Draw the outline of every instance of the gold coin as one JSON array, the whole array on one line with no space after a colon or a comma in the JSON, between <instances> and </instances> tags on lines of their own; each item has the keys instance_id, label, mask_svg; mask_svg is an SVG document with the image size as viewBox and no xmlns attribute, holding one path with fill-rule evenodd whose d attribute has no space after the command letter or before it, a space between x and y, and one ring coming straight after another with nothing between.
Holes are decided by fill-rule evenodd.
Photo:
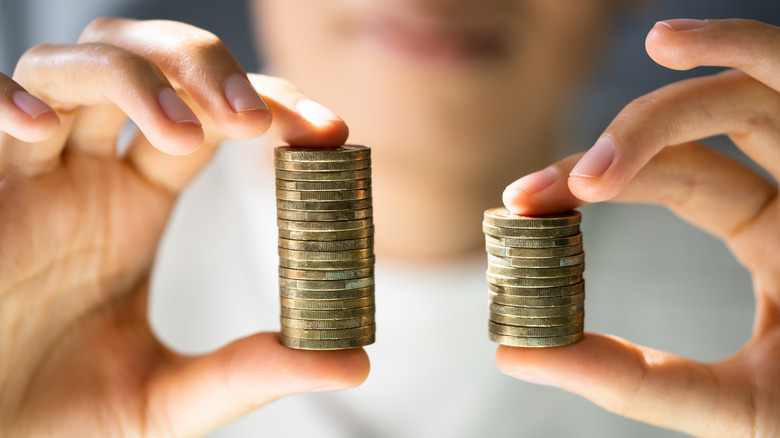
<instances>
[{"instance_id":1,"label":"gold coin","mask_svg":"<svg viewBox=\"0 0 780 438\"><path fill-rule=\"evenodd\" d=\"M362 327L372 325L376 322L374 316L368 316L366 317L362 317L339 320L310 320L296 319L281 317L280 320L282 327L301 329L329 330L332 329L345 329Z\"/></svg>"},{"instance_id":2,"label":"gold coin","mask_svg":"<svg viewBox=\"0 0 780 438\"><path fill-rule=\"evenodd\" d=\"M371 218L373 214L372 208L368 208L359 210L321 211L307 211L287 210L277 208L277 217L284 220L308 222L317 221L332 222L343 221L351 221L361 219Z\"/></svg>"},{"instance_id":3,"label":"gold coin","mask_svg":"<svg viewBox=\"0 0 780 438\"><path fill-rule=\"evenodd\" d=\"M581 324L559 326L541 327L526 327L509 325L505 325L489 321L489 332L504 335L523 337L551 337L575 334L583 331L583 325Z\"/></svg>"},{"instance_id":4,"label":"gold coin","mask_svg":"<svg viewBox=\"0 0 780 438\"><path fill-rule=\"evenodd\" d=\"M551 248L576 245L582 244L582 234L581 232L571 236L554 238L539 238L533 239L502 237L494 237L486 234L486 243L498 246L520 248Z\"/></svg>"},{"instance_id":5,"label":"gold coin","mask_svg":"<svg viewBox=\"0 0 780 438\"><path fill-rule=\"evenodd\" d=\"M286 268L312 270L340 270L357 269L373 267L375 263L375 258L372 256L363 259L332 261L295 260L281 257L279 260L279 265Z\"/></svg>"},{"instance_id":6,"label":"gold coin","mask_svg":"<svg viewBox=\"0 0 780 438\"><path fill-rule=\"evenodd\" d=\"M579 225L555 228L500 228L483 223L483 232L487 235L495 237L523 238L532 239L547 239L572 236L580 233Z\"/></svg>"},{"instance_id":7,"label":"gold coin","mask_svg":"<svg viewBox=\"0 0 780 438\"><path fill-rule=\"evenodd\" d=\"M369 178L371 175L371 169L369 168L364 169L343 171L317 172L299 172L276 169L275 174L277 179L291 181L336 181L353 180Z\"/></svg>"},{"instance_id":8,"label":"gold coin","mask_svg":"<svg viewBox=\"0 0 780 438\"><path fill-rule=\"evenodd\" d=\"M281 330L281 334L286 337L300 339L347 339L365 337L375 333L376 328L375 324L362 327L343 329L326 329L322 330L314 329L301 329L282 326Z\"/></svg>"},{"instance_id":9,"label":"gold coin","mask_svg":"<svg viewBox=\"0 0 780 438\"><path fill-rule=\"evenodd\" d=\"M282 146L276 147L274 151L276 160L300 161L349 161L366 159L370 159L370 148L365 146L357 145L344 145L331 148L311 147L289 146Z\"/></svg>"},{"instance_id":10,"label":"gold coin","mask_svg":"<svg viewBox=\"0 0 780 438\"><path fill-rule=\"evenodd\" d=\"M567 286L582 281L582 275L577 275L558 277L524 278L512 277L504 276L487 272L487 279L489 283L504 286L538 287L548 287Z\"/></svg>"},{"instance_id":11,"label":"gold coin","mask_svg":"<svg viewBox=\"0 0 780 438\"><path fill-rule=\"evenodd\" d=\"M279 238L292 240L313 241L321 241L319 242L362 239L373 237L374 233L374 227L370 226L361 229L338 231L301 231L282 229L278 229Z\"/></svg>"},{"instance_id":12,"label":"gold coin","mask_svg":"<svg viewBox=\"0 0 780 438\"><path fill-rule=\"evenodd\" d=\"M304 251L340 251L360 249L371 248L373 245L373 238L368 238L349 240L323 241L292 240L281 238L278 239L280 249L281 248Z\"/></svg>"},{"instance_id":13,"label":"gold coin","mask_svg":"<svg viewBox=\"0 0 780 438\"><path fill-rule=\"evenodd\" d=\"M486 243L486 253L507 259L504 263L513 266L512 258L540 258L563 257L567 257L582 253L583 251L582 245L574 245L565 247L545 248L514 248L491 245Z\"/></svg>"},{"instance_id":14,"label":"gold coin","mask_svg":"<svg viewBox=\"0 0 780 438\"><path fill-rule=\"evenodd\" d=\"M328 191L297 191L276 189L276 198L283 200L305 202L318 202L341 201L347 201L371 198L371 189L350 190Z\"/></svg>"},{"instance_id":15,"label":"gold coin","mask_svg":"<svg viewBox=\"0 0 780 438\"><path fill-rule=\"evenodd\" d=\"M352 210L358 210L368 208L372 206L372 198L363 199L346 201L329 201L315 202L291 201L280 199L276 201L277 208L288 210L307 211L329 211Z\"/></svg>"},{"instance_id":16,"label":"gold coin","mask_svg":"<svg viewBox=\"0 0 780 438\"><path fill-rule=\"evenodd\" d=\"M363 178L365 179L351 180L329 181L291 181L276 179L276 188L280 190L297 191L331 191L348 190L371 189L371 178Z\"/></svg>"},{"instance_id":17,"label":"gold coin","mask_svg":"<svg viewBox=\"0 0 780 438\"><path fill-rule=\"evenodd\" d=\"M346 261L362 259L373 256L373 248L369 248L343 251L301 251L279 248L278 253L280 257L295 260L320 261Z\"/></svg>"},{"instance_id":18,"label":"gold coin","mask_svg":"<svg viewBox=\"0 0 780 438\"><path fill-rule=\"evenodd\" d=\"M371 217L363 219L338 221L318 222L311 222L296 220L291 220L277 219L277 225L279 229L284 229L294 231L341 231L361 229L373 226L373 221Z\"/></svg>"},{"instance_id":19,"label":"gold coin","mask_svg":"<svg viewBox=\"0 0 780 438\"><path fill-rule=\"evenodd\" d=\"M529 338L504 335L488 332L491 341L504 345L516 347L552 347L563 346L575 343L583 339L583 333L577 333L569 335L550 337L543 337Z\"/></svg>"},{"instance_id":20,"label":"gold coin","mask_svg":"<svg viewBox=\"0 0 780 438\"><path fill-rule=\"evenodd\" d=\"M530 318L536 317L545 318L567 316L584 312L584 305L580 304L574 305L554 307L531 307L509 306L501 305L494 303L489 303L489 311L496 314Z\"/></svg>"},{"instance_id":21,"label":"gold coin","mask_svg":"<svg viewBox=\"0 0 780 438\"><path fill-rule=\"evenodd\" d=\"M577 324L584 324L584 312L578 314L545 318L536 318L520 317L490 313L490 320L500 324L530 327L546 327Z\"/></svg>"},{"instance_id":22,"label":"gold coin","mask_svg":"<svg viewBox=\"0 0 780 438\"><path fill-rule=\"evenodd\" d=\"M369 316L375 315L375 305L365 307L345 309L329 310L315 310L281 307L281 316L284 317L299 319L324 320L337 320Z\"/></svg>"},{"instance_id":23,"label":"gold coin","mask_svg":"<svg viewBox=\"0 0 780 438\"><path fill-rule=\"evenodd\" d=\"M374 270L373 266L365 268L346 270L306 270L292 269L279 266L279 276L287 278L307 280L342 280L368 277L374 275Z\"/></svg>"},{"instance_id":24,"label":"gold coin","mask_svg":"<svg viewBox=\"0 0 780 438\"><path fill-rule=\"evenodd\" d=\"M275 160L275 168L281 170L303 172L323 172L332 171L355 170L363 169L371 167L370 159L361 159L363 160L339 161L297 161Z\"/></svg>"},{"instance_id":25,"label":"gold coin","mask_svg":"<svg viewBox=\"0 0 780 438\"><path fill-rule=\"evenodd\" d=\"M279 287L279 293L280 297L301 300L342 300L367 297L374 295L375 287L372 285L366 287L360 288L337 290L303 290L285 287Z\"/></svg>"},{"instance_id":26,"label":"gold coin","mask_svg":"<svg viewBox=\"0 0 780 438\"><path fill-rule=\"evenodd\" d=\"M348 299L320 300L322 299L308 300L293 299L280 297L280 301L283 308L292 309L310 310L315 311L339 311L365 307L375 305L375 298L373 295L364 297Z\"/></svg>"},{"instance_id":27,"label":"gold coin","mask_svg":"<svg viewBox=\"0 0 780 438\"><path fill-rule=\"evenodd\" d=\"M584 264L584 252L572 256L560 257L515 257L509 258L488 254L488 263L505 267L526 268L556 268L580 265Z\"/></svg>"},{"instance_id":28,"label":"gold coin","mask_svg":"<svg viewBox=\"0 0 780 438\"><path fill-rule=\"evenodd\" d=\"M523 297L553 297L573 295L584 292L584 280L567 286L547 287L532 287L504 286L488 283L489 292L504 295Z\"/></svg>"},{"instance_id":29,"label":"gold coin","mask_svg":"<svg viewBox=\"0 0 780 438\"><path fill-rule=\"evenodd\" d=\"M375 334L366 337L345 339L322 340L302 339L292 338L284 336L280 336L280 342L286 347L291 348L309 350L336 350L357 348L369 345L375 343Z\"/></svg>"},{"instance_id":30,"label":"gold coin","mask_svg":"<svg viewBox=\"0 0 780 438\"><path fill-rule=\"evenodd\" d=\"M279 286L282 287L292 288L306 290L337 290L361 288L374 285L374 276L369 277L343 280L307 280L293 279L282 277L279 278Z\"/></svg>"},{"instance_id":31,"label":"gold coin","mask_svg":"<svg viewBox=\"0 0 780 438\"><path fill-rule=\"evenodd\" d=\"M503 207L490 208L484 212L484 222L489 225L496 227L507 228L555 228L575 226L579 225L581 221L581 216L579 212L575 210L557 214L534 216L522 216L513 214Z\"/></svg>"},{"instance_id":32,"label":"gold coin","mask_svg":"<svg viewBox=\"0 0 780 438\"><path fill-rule=\"evenodd\" d=\"M566 277L580 275L584 272L584 264L570 266L551 268L534 268L510 267L488 263L488 272L502 276L522 278L543 278Z\"/></svg>"},{"instance_id":33,"label":"gold coin","mask_svg":"<svg viewBox=\"0 0 780 438\"><path fill-rule=\"evenodd\" d=\"M507 295L492 293L489 296L490 302L501 305L529 307L554 307L568 305L580 304L584 303L585 293L555 297L524 297L512 295Z\"/></svg>"}]
</instances>

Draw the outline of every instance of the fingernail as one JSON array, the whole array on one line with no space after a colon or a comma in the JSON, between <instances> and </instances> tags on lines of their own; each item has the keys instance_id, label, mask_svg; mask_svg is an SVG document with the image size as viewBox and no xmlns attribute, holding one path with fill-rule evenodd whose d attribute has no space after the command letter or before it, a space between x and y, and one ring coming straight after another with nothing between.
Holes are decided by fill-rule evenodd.
<instances>
[{"instance_id":1,"label":"fingernail","mask_svg":"<svg viewBox=\"0 0 780 438\"><path fill-rule=\"evenodd\" d=\"M517 379L530 383L545 386L555 387L559 387L559 385L553 382L534 376L530 375L520 372L515 372L513 373L509 373L508 375Z\"/></svg>"},{"instance_id":2,"label":"fingernail","mask_svg":"<svg viewBox=\"0 0 780 438\"><path fill-rule=\"evenodd\" d=\"M296 110L308 121L316 125L323 125L333 121L341 120L338 116L329 109L321 104L310 99L302 99L296 105Z\"/></svg>"},{"instance_id":3,"label":"fingernail","mask_svg":"<svg viewBox=\"0 0 780 438\"><path fill-rule=\"evenodd\" d=\"M311 392L327 392L343 390L345 388L343 388L336 386L328 386L330 387L325 387L312 390Z\"/></svg>"},{"instance_id":4,"label":"fingernail","mask_svg":"<svg viewBox=\"0 0 780 438\"><path fill-rule=\"evenodd\" d=\"M708 24L708 20L690 19L670 19L657 22L659 24L666 26L671 29L677 31L682 31L698 29L704 27Z\"/></svg>"},{"instance_id":5,"label":"fingernail","mask_svg":"<svg viewBox=\"0 0 780 438\"><path fill-rule=\"evenodd\" d=\"M158 96L158 104L168 119L175 123L185 123L194 124L200 126L201 124L194 113L176 93L175 91L169 88L162 88Z\"/></svg>"},{"instance_id":6,"label":"fingernail","mask_svg":"<svg viewBox=\"0 0 780 438\"><path fill-rule=\"evenodd\" d=\"M600 178L610 166L614 159L615 153L615 145L612 139L608 134L599 138L595 143L578 162L570 172L570 176L576 176L590 178Z\"/></svg>"},{"instance_id":7,"label":"fingernail","mask_svg":"<svg viewBox=\"0 0 780 438\"><path fill-rule=\"evenodd\" d=\"M12 95L12 101L16 107L34 119L47 112L53 112L53 110L43 101L23 90L17 90Z\"/></svg>"},{"instance_id":8,"label":"fingernail","mask_svg":"<svg viewBox=\"0 0 780 438\"><path fill-rule=\"evenodd\" d=\"M268 106L248 81L244 75L238 74L233 74L227 78L225 82L224 91L226 99L235 112L239 112L257 110L268 110Z\"/></svg>"}]
</instances>

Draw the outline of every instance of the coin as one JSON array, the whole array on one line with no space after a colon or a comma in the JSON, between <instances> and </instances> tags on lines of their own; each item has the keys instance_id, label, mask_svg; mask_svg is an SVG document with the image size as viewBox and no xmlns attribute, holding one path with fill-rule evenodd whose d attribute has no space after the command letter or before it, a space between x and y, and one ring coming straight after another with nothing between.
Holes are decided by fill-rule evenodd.
<instances>
[{"instance_id":1,"label":"coin","mask_svg":"<svg viewBox=\"0 0 780 438\"><path fill-rule=\"evenodd\" d=\"M281 307L281 316L291 318L300 319L323 320L331 320L346 319L367 316L373 316L375 312L375 305L365 307L334 310L315 310Z\"/></svg>"},{"instance_id":2,"label":"coin","mask_svg":"<svg viewBox=\"0 0 780 438\"><path fill-rule=\"evenodd\" d=\"M279 247L281 248L304 251L341 251L370 248L373 247L373 238L368 238L348 240L325 241L293 240L279 238Z\"/></svg>"},{"instance_id":3,"label":"coin","mask_svg":"<svg viewBox=\"0 0 780 438\"><path fill-rule=\"evenodd\" d=\"M374 316L364 316L366 317L361 317L338 320L309 320L281 317L280 321L283 327L302 329L316 329L320 330L337 329L345 329L362 327L372 325L376 322Z\"/></svg>"},{"instance_id":4,"label":"coin","mask_svg":"<svg viewBox=\"0 0 780 438\"><path fill-rule=\"evenodd\" d=\"M531 307L507 306L494 303L490 303L489 308L490 312L503 315L522 317L540 317L544 318L566 316L584 312L584 308L583 304L553 307Z\"/></svg>"},{"instance_id":5,"label":"coin","mask_svg":"<svg viewBox=\"0 0 780 438\"><path fill-rule=\"evenodd\" d=\"M486 235L486 242L495 246L501 246L519 248L552 248L566 246L578 245L582 243L582 235L581 232L571 236L554 238L539 238L533 239L505 237L497 237Z\"/></svg>"},{"instance_id":6,"label":"coin","mask_svg":"<svg viewBox=\"0 0 780 438\"><path fill-rule=\"evenodd\" d=\"M295 146L281 146L275 148L275 160L304 161L349 161L366 159L370 158L370 148L358 145L343 145L335 148L305 147Z\"/></svg>"},{"instance_id":7,"label":"coin","mask_svg":"<svg viewBox=\"0 0 780 438\"><path fill-rule=\"evenodd\" d=\"M517 257L509 258L488 254L488 263L501 266L523 268L553 268L580 265L584 264L584 252L572 256L558 257Z\"/></svg>"},{"instance_id":8,"label":"coin","mask_svg":"<svg viewBox=\"0 0 780 438\"><path fill-rule=\"evenodd\" d=\"M335 231L298 231L294 230L278 229L278 234L280 238L292 240L313 241L321 241L319 242L331 241L363 239L374 236L374 227L370 226L365 228L353 230Z\"/></svg>"},{"instance_id":9,"label":"coin","mask_svg":"<svg viewBox=\"0 0 780 438\"><path fill-rule=\"evenodd\" d=\"M510 258L506 261L512 266L511 258L556 257L567 257L582 253L583 251L582 245L575 245L563 247L545 248L514 248L498 246L486 244L486 253L504 258Z\"/></svg>"},{"instance_id":10,"label":"coin","mask_svg":"<svg viewBox=\"0 0 780 438\"><path fill-rule=\"evenodd\" d=\"M498 237L523 238L533 239L542 238L547 239L571 236L580 232L579 225L556 228L499 228L483 223L483 232L489 236Z\"/></svg>"},{"instance_id":11,"label":"coin","mask_svg":"<svg viewBox=\"0 0 780 438\"><path fill-rule=\"evenodd\" d=\"M312 329L301 329L282 326L282 332L285 337L300 339L333 339L356 338L369 336L375 332L376 327L372 324L364 327L341 329L328 329L324 330Z\"/></svg>"},{"instance_id":12,"label":"coin","mask_svg":"<svg viewBox=\"0 0 780 438\"><path fill-rule=\"evenodd\" d=\"M341 280L307 280L293 279L282 277L279 278L279 283L280 287L284 287L307 290L337 290L361 288L373 285L374 283L374 276L362 278Z\"/></svg>"},{"instance_id":13,"label":"coin","mask_svg":"<svg viewBox=\"0 0 780 438\"><path fill-rule=\"evenodd\" d=\"M277 208L277 215L279 219L298 221L348 221L372 217L373 212L372 208L367 208L359 210L324 211L307 211L287 210Z\"/></svg>"},{"instance_id":14,"label":"coin","mask_svg":"<svg viewBox=\"0 0 780 438\"><path fill-rule=\"evenodd\" d=\"M497 334L522 337L550 337L568 335L574 334L582 331L584 325L580 324L559 326L541 327L526 327L500 324L489 320L489 331Z\"/></svg>"},{"instance_id":15,"label":"coin","mask_svg":"<svg viewBox=\"0 0 780 438\"><path fill-rule=\"evenodd\" d=\"M519 337L488 332L491 341L504 345L518 347L552 347L563 346L575 343L583 339L583 333L577 333L569 335L550 337L538 337L534 338L526 337Z\"/></svg>"},{"instance_id":16,"label":"coin","mask_svg":"<svg viewBox=\"0 0 780 438\"><path fill-rule=\"evenodd\" d=\"M314 299L331 300L361 298L374 295L374 285L368 287L337 290L306 290L284 287L279 287L279 293L280 297L302 300L310 300Z\"/></svg>"},{"instance_id":17,"label":"coin","mask_svg":"<svg viewBox=\"0 0 780 438\"><path fill-rule=\"evenodd\" d=\"M369 178L371 175L371 171L370 167L365 169L341 171L319 172L307 172L289 171L276 169L275 173L277 179L292 181L338 181L362 179Z\"/></svg>"},{"instance_id":18,"label":"coin","mask_svg":"<svg viewBox=\"0 0 780 438\"><path fill-rule=\"evenodd\" d=\"M565 296L582 293L584 292L584 280L567 286L547 287L530 287L508 286L504 286L488 283L489 292L504 295L523 297L552 297Z\"/></svg>"},{"instance_id":19,"label":"coin","mask_svg":"<svg viewBox=\"0 0 780 438\"><path fill-rule=\"evenodd\" d=\"M583 324L584 318L584 312L575 314L555 317L521 317L505 315L494 313L490 313L490 320L500 324L521 326L528 327L545 327L578 324Z\"/></svg>"},{"instance_id":20,"label":"coin","mask_svg":"<svg viewBox=\"0 0 780 438\"><path fill-rule=\"evenodd\" d=\"M345 261L363 259L373 256L373 248L339 251L302 251L279 248L278 253L281 258L285 258L295 260L322 261Z\"/></svg>"},{"instance_id":21,"label":"coin","mask_svg":"<svg viewBox=\"0 0 780 438\"><path fill-rule=\"evenodd\" d=\"M357 210L372 207L372 198L366 198L368 199L363 199L344 201L325 201L319 202L289 201L290 200L277 199L276 203L278 208L287 210L310 211L317 211Z\"/></svg>"},{"instance_id":22,"label":"coin","mask_svg":"<svg viewBox=\"0 0 780 438\"><path fill-rule=\"evenodd\" d=\"M367 268L372 267L375 262L375 258L372 256L361 259L349 260L321 261L303 260L295 260L282 257L279 260L279 265L286 268L312 270L343 270Z\"/></svg>"},{"instance_id":23,"label":"coin","mask_svg":"<svg viewBox=\"0 0 780 438\"><path fill-rule=\"evenodd\" d=\"M276 189L276 195L277 199L293 201L314 202L337 201L347 201L371 198L371 189L349 190L327 191L301 191Z\"/></svg>"},{"instance_id":24,"label":"coin","mask_svg":"<svg viewBox=\"0 0 780 438\"><path fill-rule=\"evenodd\" d=\"M368 277L374 275L374 270L373 266L364 268L345 270L304 270L287 268L280 266L279 269L279 275L282 277L307 280L342 280Z\"/></svg>"},{"instance_id":25,"label":"coin","mask_svg":"<svg viewBox=\"0 0 780 438\"><path fill-rule=\"evenodd\" d=\"M488 210L484 212L484 222L494 227L509 228L554 228L575 226L580 224L581 220L581 216L579 212L575 210L557 214L534 216L522 216L513 214L503 207L496 207Z\"/></svg>"},{"instance_id":26,"label":"coin","mask_svg":"<svg viewBox=\"0 0 780 438\"><path fill-rule=\"evenodd\" d=\"M331 350L357 348L369 345L375 343L375 333L369 336L357 338L326 340L317 340L292 338L280 335L280 342L285 346L292 348L308 350Z\"/></svg>"},{"instance_id":27,"label":"coin","mask_svg":"<svg viewBox=\"0 0 780 438\"><path fill-rule=\"evenodd\" d=\"M582 281L582 275L576 275L561 277L524 278L510 277L500 275L487 272L487 278L488 282L498 285L507 286L538 287L546 287L567 286Z\"/></svg>"},{"instance_id":28,"label":"coin","mask_svg":"<svg viewBox=\"0 0 780 438\"><path fill-rule=\"evenodd\" d=\"M375 302L374 296L360 297L361 298L344 299L322 300L321 299L307 300L292 299L280 296L280 300L282 308L321 311L337 311L373 306Z\"/></svg>"},{"instance_id":29,"label":"coin","mask_svg":"<svg viewBox=\"0 0 780 438\"><path fill-rule=\"evenodd\" d=\"M277 219L277 225L279 229L284 229L294 231L341 231L361 229L373 226L373 221L371 217L363 219L338 221L318 222L309 222L297 220L293 220Z\"/></svg>"},{"instance_id":30,"label":"coin","mask_svg":"<svg viewBox=\"0 0 780 438\"><path fill-rule=\"evenodd\" d=\"M356 170L370 168L370 159L363 159L361 160L339 161L299 161L275 160L275 168L288 171L322 172L331 171Z\"/></svg>"},{"instance_id":31,"label":"coin","mask_svg":"<svg viewBox=\"0 0 780 438\"><path fill-rule=\"evenodd\" d=\"M551 307L571 305L584 303L585 293L555 297L525 297L513 295L507 295L492 293L489 296L490 302L502 305L512 306L535 307Z\"/></svg>"},{"instance_id":32,"label":"coin","mask_svg":"<svg viewBox=\"0 0 780 438\"><path fill-rule=\"evenodd\" d=\"M488 263L488 272L498 275L511 277L526 278L542 278L565 277L580 275L584 272L584 264L570 266L551 268L538 268L510 267Z\"/></svg>"},{"instance_id":33,"label":"coin","mask_svg":"<svg viewBox=\"0 0 780 438\"><path fill-rule=\"evenodd\" d=\"M293 181L276 179L276 188L280 190L297 191L331 191L346 190L371 189L371 178L363 178L365 179L332 181Z\"/></svg>"}]
</instances>

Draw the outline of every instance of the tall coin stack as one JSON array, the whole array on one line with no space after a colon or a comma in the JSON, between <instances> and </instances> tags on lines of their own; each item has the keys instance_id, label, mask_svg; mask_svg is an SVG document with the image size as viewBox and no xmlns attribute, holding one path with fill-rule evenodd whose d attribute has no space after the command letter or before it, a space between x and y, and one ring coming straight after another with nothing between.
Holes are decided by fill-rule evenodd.
<instances>
[{"instance_id":1,"label":"tall coin stack","mask_svg":"<svg viewBox=\"0 0 780 438\"><path fill-rule=\"evenodd\" d=\"M486 249L488 260L487 278L489 285L489 338L493 341L505 345L523 347L549 347L566 345L582 340L584 325L584 256L581 233L579 227L581 217L579 212L573 211L560 214L540 216L522 216L514 215L504 208L493 208L484 212L483 230L486 236Z\"/></svg>"},{"instance_id":2,"label":"tall coin stack","mask_svg":"<svg viewBox=\"0 0 780 438\"><path fill-rule=\"evenodd\" d=\"M375 342L374 266L370 152L368 147L347 145L335 148L307 148L290 146L276 147L275 152L276 188L279 241L279 286L281 306L281 343L292 348L314 350L329 350L361 347Z\"/></svg>"}]
</instances>

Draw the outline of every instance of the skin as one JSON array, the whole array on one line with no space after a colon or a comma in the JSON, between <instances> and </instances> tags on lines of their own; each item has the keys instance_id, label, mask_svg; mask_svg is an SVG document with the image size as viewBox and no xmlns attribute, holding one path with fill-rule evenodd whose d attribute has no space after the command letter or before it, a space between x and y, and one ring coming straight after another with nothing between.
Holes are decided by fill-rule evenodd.
<instances>
[{"instance_id":1,"label":"skin","mask_svg":"<svg viewBox=\"0 0 780 438\"><path fill-rule=\"evenodd\" d=\"M12 79L0 75L0 176L0 357L14 359L0 362L0 436L84 436L196 436L277 398L309 390L348 388L362 383L370 368L364 351L310 352L281 348L274 333L255 334L202 357L184 357L155 340L147 322L148 277L155 249L176 196L203 167L223 138L250 138L266 132L287 141L314 146L343 143L347 137L347 126L328 110L310 103L291 83L270 77L247 76L266 104L244 92L239 106L226 95L229 78L245 74L216 36L179 23L100 20L90 24L75 47L36 47L22 57ZM623 415L699 435L774 436L778 430L780 332L777 328L780 268L772 252L779 242L777 189L771 182L691 141L723 130L775 178L778 59L772 48L780 39L780 30L756 22L710 21L704 28L681 31L659 24L649 33L647 49L657 62L675 69L717 64L736 68L734 72L671 85L631 103L605 131L615 144L613 162L578 165L579 155L555 164L553 182L540 190L538 172L512 184L503 196L507 206L519 212L543 212L606 200L660 202L724 240L753 275L758 302L754 338L736 355L719 364L700 364L595 333L573 346L541 350L499 347L496 358L500 370L522 379L551 382ZM460 234L473 224L456 220L500 193L504 185L478 175L523 175L517 164L533 151L516 147L517 137L547 145L564 95L541 99L537 111L525 110L519 96L536 88L551 91L557 79L565 91L576 82L566 74L529 86L508 74L500 84L492 83L503 69L531 61L532 50L503 58L442 56L433 64L422 63L412 54L392 51L368 78L390 67L392 75L375 78L403 88L398 94L369 82L363 91L378 90L371 107L350 101L349 82L328 85L292 62L307 59L323 70L339 63L286 55L299 53L282 28L268 28L280 53L269 53L275 73L282 74L353 120L353 140L376 147L376 184L390 206L376 217L424 205L429 213L454 218L448 226ZM476 243L470 235L451 244L435 233L427 244L444 246L439 253L419 254L420 235L412 233L406 241L377 243L378 252L440 260L450 254L467 253ZM126 116L132 116L141 130L123 156L115 155L115 139ZM566 31L579 22L560 7L562 16L550 15L547 30ZM514 122L500 116L513 109L539 123L505 135ZM399 135L412 120L444 111L444 121ZM445 71L441 88L458 90L442 108L429 78ZM258 4L271 24L271 13L283 20L286 2ZM412 230L407 222L386 220L388 237ZM473 2L425 3L429 8L452 6L458 15ZM331 61L344 53L323 41L323 57ZM428 172L408 167L410 154L419 154ZM726 208L735 213L730 223L710 213ZM476 143L506 154L470 153ZM408 182L391 179L392 169L401 167ZM543 167L546 159L541 151L527 166ZM595 24L567 36L599 28L598 14L589 9ZM456 126L459 136L434 136ZM484 117L485 108L498 109L496 118ZM19 92L23 89L42 100L39 104ZM171 86L192 111L170 95ZM572 69L584 69L584 61L574 58ZM313 30L301 15L301 32ZM422 105L408 105L418 91ZM497 156L496 162L479 162L483 156ZM438 155L447 165L433 166Z\"/></svg>"}]
</instances>

